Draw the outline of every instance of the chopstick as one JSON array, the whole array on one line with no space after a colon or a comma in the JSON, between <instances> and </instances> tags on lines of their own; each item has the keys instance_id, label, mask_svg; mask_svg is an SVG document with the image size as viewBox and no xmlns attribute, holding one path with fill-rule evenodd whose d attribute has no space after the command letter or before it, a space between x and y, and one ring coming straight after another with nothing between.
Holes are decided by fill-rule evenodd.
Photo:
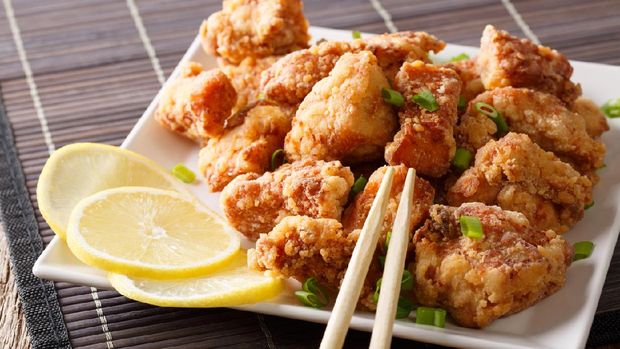
<instances>
[{"instance_id":1,"label":"chopstick","mask_svg":"<svg viewBox=\"0 0 620 349\"><path fill-rule=\"evenodd\" d=\"M402 275L405 265L406 254L409 241L409 228L411 221L411 213L413 201L413 194L415 186L416 174L415 169L409 169L407 175L393 226L387 254L385 261L384 270L371 339L369 349L378 349L389 348L391 343L393 326L400 293Z\"/></svg>"},{"instance_id":2,"label":"chopstick","mask_svg":"<svg viewBox=\"0 0 620 349\"><path fill-rule=\"evenodd\" d=\"M384 175L378 192L375 198L356 244L330 317L320 347L322 349L329 349L342 348L351 319L356 306L371 260L376 248L390 194L394 171L393 167L388 167Z\"/></svg>"}]
</instances>

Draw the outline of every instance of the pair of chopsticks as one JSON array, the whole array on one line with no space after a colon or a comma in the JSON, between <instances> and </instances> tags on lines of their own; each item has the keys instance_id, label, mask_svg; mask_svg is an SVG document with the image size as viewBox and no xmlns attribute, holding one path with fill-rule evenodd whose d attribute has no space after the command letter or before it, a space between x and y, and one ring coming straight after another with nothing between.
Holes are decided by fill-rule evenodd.
<instances>
[{"instance_id":1,"label":"pair of chopsticks","mask_svg":"<svg viewBox=\"0 0 620 349\"><path fill-rule=\"evenodd\" d=\"M364 281L374 254L383 223L386 208L389 200L394 171L393 167L388 167L384 175L378 192L374 200L353 252L320 346L321 349L329 349L342 348L351 318L356 307ZM405 182L393 227L390 240L390 245L385 261L383 278L369 347L373 349L384 348L389 348L392 337L392 329L398 302L409 237L409 230L416 174L414 169L409 169Z\"/></svg>"}]
</instances>

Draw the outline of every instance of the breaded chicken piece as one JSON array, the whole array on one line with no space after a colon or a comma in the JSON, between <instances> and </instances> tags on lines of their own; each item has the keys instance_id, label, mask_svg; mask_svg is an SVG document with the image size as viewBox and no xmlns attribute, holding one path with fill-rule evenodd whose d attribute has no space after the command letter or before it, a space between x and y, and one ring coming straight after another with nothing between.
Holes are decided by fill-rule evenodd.
<instances>
[{"instance_id":1,"label":"breaded chicken piece","mask_svg":"<svg viewBox=\"0 0 620 349\"><path fill-rule=\"evenodd\" d=\"M262 174L269 169L272 153L283 146L285 136L291 127L291 117L277 106L259 105L249 110L242 124L232 129L220 138L211 138L199 154L199 169L205 178L207 186L211 192L220 191L232 180L239 175L247 173L253 173Z\"/></svg>"},{"instance_id":2,"label":"breaded chicken piece","mask_svg":"<svg viewBox=\"0 0 620 349\"><path fill-rule=\"evenodd\" d=\"M597 105L590 99L583 97L579 97L574 102L571 108L572 111L580 116L584 119L587 133L594 138L600 137L605 132L609 130L609 127L605 116Z\"/></svg>"},{"instance_id":3,"label":"breaded chicken piece","mask_svg":"<svg viewBox=\"0 0 620 349\"><path fill-rule=\"evenodd\" d=\"M453 133L457 120L457 106L461 88L461 83L456 73L451 69L439 67L419 61L404 63L395 79L395 88L404 96L405 104L399 108L399 116L401 127L391 143L385 147L385 159L388 164L393 165L403 164L409 167L416 168L419 174L434 177L441 177L447 172L456 149L456 144ZM422 107L412 100L412 97L423 91L427 91L432 94L438 106L438 110L430 111Z\"/></svg>"},{"instance_id":4,"label":"breaded chicken piece","mask_svg":"<svg viewBox=\"0 0 620 349\"><path fill-rule=\"evenodd\" d=\"M497 130L494 122L484 114L478 112L475 107L475 103L482 102L489 104L502 114L508 125L510 131L526 134L543 149L554 152L560 158L571 163L578 170L582 173L587 174L602 166L604 161L605 147L603 143L594 139L589 135L583 118L567 109L561 101L552 95L530 89L506 87L488 91L480 95L470 102L466 114L461 117L460 124L457 129L457 143L473 152L495 137Z\"/></svg>"},{"instance_id":5,"label":"breaded chicken piece","mask_svg":"<svg viewBox=\"0 0 620 349\"><path fill-rule=\"evenodd\" d=\"M569 106L581 93L581 86L570 81L573 69L566 57L560 53L545 46L537 45L526 39L519 39L502 30L498 30L491 25L487 25L482 35L480 51L477 58L477 62L483 84L487 90L508 86L529 88L553 94Z\"/></svg>"},{"instance_id":6,"label":"breaded chicken piece","mask_svg":"<svg viewBox=\"0 0 620 349\"><path fill-rule=\"evenodd\" d=\"M319 218L329 218L340 219L343 208L347 201L349 192L354 180L352 172L338 161L329 162L310 160L305 160L283 165L273 172L267 172L261 176L255 172L238 176L225 187L220 197L220 205L230 225L249 238L254 240L258 238L260 233L267 233L284 217L294 215L303 215Z\"/></svg>"},{"instance_id":7,"label":"breaded chicken piece","mask_svg":"<svg viewBox=\"0 0 620 349\"><path fill-rule=\"evenodd\" d=\"M520 213L503 210L496 206L486 206L480 203L467 203L457 208L438 205L431 206L430 217L422 228L417 231L414 238L416 255L414 262L408 268L415 277L414 291L418 302L423 305L444 308L460 326L479 328L487 326L497 319L523 310L557 291L565 284L567 268L571 263L573 255L572 245L551 230L541 230L531 226L526 217ZM462 235L459 220L460 216L472 216L480 219L485 236L479 240Z\"/></svg>"},{"instance_id":8,"label":"breaded chicken piece","mask_svg":"<svg viewBox=\"0 0 620 349\"><path fill-rule=\"evenodd\" d=\"M536 229L552 229L559 233L565 232L583 217L584 206L592 201L592 182L585 176L581 175L568 164L563 162L551 152L546 152L537 145L525 134L510 133L497 141L490 141L476 153L474 166L465 171L447 193L448 205L457 206L465 202L480 202L488 204L498 204L504 209L522 212Z\"/></svg>"},{"instance_id":9,"label":"breaded chicken piece","mask_svg":"<svg viewBox=\"0 0 620 349\"><path fill-rule=\"evenodd\" d=\"M218 58L218 65L223 72L228 76L237 93L237 102L232 112L233 114L243 109L249 105L252 105L261 99L260 84L261 73L275 63L281 56L267 56L269 57L259 58L249 57L243 60L237 65L229 63L226 59Z\"/></svg>"},{"instance_id":10,"label":"breaded chicken piece","mask_svg":"<svg viewBox=\"0 0 620 349\"><path fill-rule=\"evenodd\" d=\"M388 166L384 166L377 169L370 177L363 191L357 195L351 205L345 209L342 219L342 223L346 231L351 231L362 228L370 210L372 204L378 192L382 180ZM394 173L390 196L383 223L382 232L379 241L383 247L387 232L392 230L405 181L408 169L403 165L394 166ZM410 232L416 227L427 217L428 209L433 203L434 193L434 189L427 181L420 177L416 177L413 196L413 205L411 215L411 221Z\"/></svg>"},{"instance_id":11,"label":"breaded chicken piece","mask_svg":"<svg viewBox=\"0 0 620 349\"><path fill-rule=\"evenodd\" d=\"M292 129L286 137L284 149L288 160L298 160L304 158L311 158L325 160L340 160L346 163L366 162L381 158L386 143L392 138L397 126L396 118L392 107L382 99L381 89L390 87L374 56L369 50L357 53L347 53L340 58L329 76L317 83L299 107L293 120Z\"/></svg>"},{"instance_id":12,"label":"breaded chicken piece","mask_svg":"<svg viewBox=\"0 0 620 349\"><path fill-rule=\"evenodd\" d=\"M275 64L263 74L261 82L261 90L267 99L283 104L296 105L300 103L316 83L327 76L343 53L352 52L371 51L377 58L379 66L383 69L389 81L392 81L397 71L405 60L411 61L418 60L428 61L427 55L429 51L438 52L444 48L444 42L425 32L400 32L398 33L385 34L365 39L357 39L350 43L342 42L322 42L307 49L292 53L284 57Z\"/></svg>"},{"instance_id":13,"label":"breaded chicken piece","mask_svg":"<svg viewBox=\"0 0 620 349\"><path fill-rule=\"evenodd\" d=\"M166 128L197 142L204 142L211 137L217 137L224 133L226 120L230 115L232 109L236 102L237 94L228 77L218 69L204 71L201 64L194 62L189 62L182 69L179 77L169 85L162 94L158 107L155 113L155 119Z\"/></svg>"},{"instance_id":14,"label":"breaded chicken piece","mask_svg":"<svg viewBox=\"0 0 620 349\"><path fill-rule=\"evenodd\" d=\"M447 63L444 67L452 69L458 74L462 84L461 95L465 100L467 102L475 98L476 96L485 91L485 89L481 79L478 70L475 57L470 59Z\"/></svg>"},{"instance_id":15,"label":"breaded chicken piece","mask_svg":"<svg viewBox=\"0 0 620 349\"><path fill-rule=\"evenodd\" d=\"M213 14L202 24L200 31L203 47L208 54L222 57L235 64L239 64L243 60L248 57L258 58L284 54L307 47L310 36L308 32L308 22L303 14L303 5L301 0L225 0L221 11Z\"/></svg>"}]
</instances>

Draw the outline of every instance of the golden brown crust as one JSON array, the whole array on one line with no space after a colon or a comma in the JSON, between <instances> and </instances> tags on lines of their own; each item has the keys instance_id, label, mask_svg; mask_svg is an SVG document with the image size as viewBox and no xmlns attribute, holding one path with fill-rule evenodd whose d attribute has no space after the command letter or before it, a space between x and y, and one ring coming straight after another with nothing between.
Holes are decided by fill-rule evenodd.
<instances>
[{"instance_id":1,"label":"golden brown crust","mask_svg":"<svg viewBox=\"0 0 620 349\"><path fill-rule=\"evenodd\" d=\"M453 134L453 129L457 121L457 106L461 88L461 83L456 73L451 69L439 67L419 61L404 63L395 79L395 87L404 96L405 104L399 110L399 116L401 123L401 127L390 144L385 147L385 159L388 164L393 165L403 164L409 167L414 167L420 174L435 177L439 177L445 174L449 168L456 149L456 144ZM431 112L414 102L411 97L423 91L428 91L432 93L440 109Z\"/></svg>"},{"instance_id":2,"label":"golden brown crust","mask_svg":"<svg viewBox=\"0 0 620 349\"><path fill-rule=\"evenodd\" d=\"M389 86L373 54L368 51L357 53L347 53L341 57L329 76L317 83L298 108L291 130L286 138L284 148L288 159L297 160L304 158L312 158L326 160L341 160L346 163L364 162L381 158L385 145L392 137L397 126L394 112L391 106L385 103L381 95L381 89Z\"/></svg>"},{"instance_id":3,"label":"golden brown crust","mask_svg":"<svg viewBox=\"0 0 620 349\"><path fill-rule=\"evenodd\" d=\"M299 0L225 0L221 11L213 14L202 24L200 31L203 47L208 54L225 58L231 62L237 64L247 57L257 58L284 54L307 47L310 36L308 32L308 23L303 14L303 3Z\"/></svg>"},{"instance_id":4,"label":"golden brown crust","mask_svg":"<svg viewBox=\"0 0 620 349\"><path fill-rule=\"evenodd\" d=\"M597 105L590 99L583 97L579 97L574 102L570 110L582 117L585 122L586 130L589 135L594 138L600 137L605 132L610 129L605 116Z\"/></svg>"},{"instance_id":5,"label":"golden brown crust","mask_svg":"<svg viewBox=\"0 0 620 349\"><path fill-rule=\"evenodd\" d=\"M431 206L430 216L425 225L415 234L416 261L408 267L415 276L416 284L414 288L417 300L422 305L443 307L460 326L484 328L498 318L521 311L560 289L566 281L566 271L572 260L573 251L570 244L551 230L538 230L531 227L527 219L519 213L503 210L495 206L486 206L480 203L469 203L457 208L438 205ZM463 236L460 230L459 217L463 215L478 217L483 225L484 239L474 239Z\"/></svg>"},{"instance_id":6,"label":"golden brown crust","mask_svg":"<svg viewBox=\"0 0 620 349\"><path fill-rule=\"evenodd\" d=\"M182 135L197 142L205 142L211 137L216 137L224 133L226 119L230 116L232 108L235 104L237 96L234 88L227 76L218 69L204 71L200 63L190 62L182 67L180 76L163 91L158 107L155 113L155 119L166 128Z\"/></svg>"},{"instance_id":7,"label":"golden brown crust","mask_svg":"<svg viewBox=\"0 0 620 349\"><path fill-rule=\"evenodd\" d=\"M452 69L457 73L462 83L461 96L468 102L476 97L476 96L485 91L484 85L482 84L475 57L470 59L447 63L444 67Z\"/></svg>"},{"instance_id":8,"label":"golden brown crust","mask_svg":"<svg viewBox=\"0 0 620 349\"><path fill-rule=\"evenodd\" d=\"M267 172L261 176L255 173L246 174L238 176L225 187L220 197L220 205L230 225L251 239L257 239L259 234L268 232L284 217L294 215L306 215L311 217L340 219L343 207L347 200L354 178L349 168L343 166L337 161L328 162L309 160L304 160L281 166L275 172Z\"/></svg>"},{"instance_id":9,"label":"golden brown crust","mask_svg":"<svg viewBox=\"0 0 620 349\"><path fill-rule=\"evenodd\" d=\"M228 76L237 93L237 102L232 112L233 114L240 111L244 108L257 102L261 99L260 82L261 74L278 60L281 56L270 56L262 58L247 57L237 65L233 64L222 58L218 58L218 65L223 72Z\"/></svg>"},{"instance_id":10,"label":"golden brown crust","mask_svg":"<svg viewBox=\"0 0 620 349\"><path fill-rule=\"evenodd\" d=\"M211 138L199 154L199 168L204 177L210 191L220 191L237 176L246 173L252 173L262 174L269 169L271 157L274 151L283 147L284 138L291 126L291 117L276 106L258 105L249 110L242 124L232 129L220 138Z\"/></svg>"},{"instance_id":11,"label":"golden brown crust","mask_svg":"<svg viewBox=\"0 0 620 349\"><path fill-rule=\"evenodd\" d=\"M537 45L526 39L520 39L510 35L504 31L495 29L492 25L487 25L482 35L480 51L477 61L482 81L487 90L508 86L529 88L553 94L569 106L581 93L581 88L579 84L575 84L570 81L573 69L564 55L545 46Z\"/></svg>"},{"instance_id":12,"label":"golden brown crust","mask_svg":"<svg viewBox=\"0 0 620 349\"><path fill-rule=\"evenodd\" d=\"M550 152L546 152L533 142L524 134L510 133L497 141L491 141L477 152L474 166L466 171L462 175L449 190L447 200L450 205L457 206L465 202L482 202L488 204L498 204L504 209L521 211L529 220L534 228L541 229L552 229L559 233L565 232L583 217L584 206L592 201L592 182L585 176L581 175L568 164L563 162Z\"/></svg>"}]
</instances>

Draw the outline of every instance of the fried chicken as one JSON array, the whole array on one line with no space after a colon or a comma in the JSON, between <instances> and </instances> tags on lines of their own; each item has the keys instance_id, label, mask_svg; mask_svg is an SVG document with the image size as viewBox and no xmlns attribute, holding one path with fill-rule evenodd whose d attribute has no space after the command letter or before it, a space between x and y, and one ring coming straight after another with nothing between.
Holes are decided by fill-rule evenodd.
<instances>
[{"instance_id":1,"label":"fried chicken","mask_svg":"<svg viewBox=\"0 0 620 349\"><path fill-rule=\"evenodd\" d=\"M236 102L237 94L228 77L218 69L204 71L201 64L194 62L188 62L182 69L179 77L169 85L163 93L155 114L155 119L166 128L197 142L205 142L211 137L217 137L224 133L226 119L230 116L231 111Z\"/></svg>"},{"instance_id":2,"label":"fried chicken","mask_svg":"<svg viewBox=\"0 0 620 349\"><path fill-rule=\"evenodd\" d=\"M394 76L404 61L422 60L428 61L427 55L429 51L438 52L445 46L444 42L425 32L401 32L376 36L366 39L357 39L350 43L342 42L322 42L307 49L292 53L282 58L263 74L261 81L261 90L267 99L274 101L280 104L296 105L300 103L316 83L328 75L342 55L348 52L356 53L366 50L371 52L377 57L378 63L390 81L393 80Z\"/></svg>"},{"instance_id":3,"label":"fried chicken","mask_svg":"<svg viewBox=\"0 0 620 349\"><path fill-rule=\"evenodd\" d=\"M260 84L261 73L275 63L281 56L270 56L262 58L248 57L241 61L238 65L229 63L226 59L218 58L218 65L223 72L228 76L237 93L237 102L232 111L233 114L242 110L249 105L252 105L261 99Z\"/></svg>"},{"instance_id":4,"label":"fried chicken","mask_svg":"<svg viewBox=\"0 0 620 349\"><path fill-rule=\"evenodd\" d=\"M576 169L585 174L589 174L604 164L605 147L603 143L594 139L588 134L584 118L568 110L561 101L552 95L530 89L506 87L488 91L480 95L470 102L466 114L461 117L460 124L457 129L457 143L473 152L495 137L497 130L494 122L475 108L475 103L484 102L494 107L503 116L507 123L510 131L526 134L543 149L554 152L560 158L571 163Z\"/></svg>"},{"instance_id":5,"label":"fried chicken","mask_svg":"<svg viewBox=\"0 0 620 349\"><path fill-rule=\"evenodd\" d=\"M308 22L303 14L303 3L299 0L225 0L221 11L213 14L203 23L200 29L200 33L204 50L210 55L222 57L235 64L239 64L247 57L258 58L284 54L307 47L310 36L308 32Z\"/></svg>"},{"instance_id":6,"label":"fried chicken","mask_svg":"<svg viewBox=\"0 0 620 349\"><path fill-rule=\"evenodd\" d=\"M205 178L207 186L211 191L220 191L237 176L246 173L254 173L261 174L269 169L271 156L278 149L282 148L285 136L291 126L291 117L277 106L259 105L249 110L242 124L232 129L220 138L211 138L199 154L199 169Z\"/></svg>"},{"instance_id":7,"label":"fried chicken","mask_svg":"<svg viewBox=\"0 0 620 349\"><path fill-rule=\"evenodd\" d=\"M581 88L579 84L575 84L570 81L573 69L564 55L545 46L537 45L526 39L520 39L511 35L488 24L482 34L480 52L477 58L477 62L483 84L487 90L508 86L529 88L553 94L569 106L581 93Z\"/></svg>"},{"instance_id":8,"label":"fried chicken","mask_svg":"<svg viewBox=\"0 0 620 349\"><path fill-rule=\"evenodd\" d=\"M225 187L220 198L220 205L230 225L249 238L256 240L260 234L269 232L284 217L294 215L303 215L319 218L329 218L340 219L343 207L346 203L354 178L349 168L342 166L339 161L328 162L311 160L303 160L281 166L276 171L263 174L251 173L238 176Z\"/></svg>"},{"instance_id":9,"label":"fried chicken","mask_svg":"<svg viewBox=\"0 0 620 349\"><path fill-rule=\"evenodd\" d=\"M581 175L568 164L563 162L551 152L546 152L537 145L525 134L510 133L497 141L491 140L476 153L474 166L465 171L447 193L447 202L454 207L466 202L481 202L487 204L498 204L504 209L522 212L529 220L534 228L543 230L552 229L559 233L565 232L583 217L584 206L592 201L592 182L585 176Z\"/></svg>"},{"instance_id":10,"label":"fried chicken","mask_svg":"<svg viewBox=\"0 0 620 349\"><path fill-rule=\"evenodd\" d=\"M444 67L452 69L458 74L462 84L461 95L465 100L467 102L475 98L476 96L485 91L484 85L482 83L478 70L475 57L471 59L463 60L446 64Z\"/></svg>"},{"instance_id":11,"label":"fried chicken","mask_svg":"<svg viewBox=\"0 0 620 349\"><path fill-rule=\"evenodd\" d=\"M590 99L583 97L579 97L574 102L570 111L572 111L580 116L584 119L587 133L594 138L600 137L605 132L609 130L609 127L605 116L597 105Z\"/></svg>"},{"instance_id":12,"label":"fried chicken","mask_svg":"<svg viewBox=\"0 0 620 349\"><path fill-rule=\"evenodd\" d=\"M456 73L451 69L439 67L419 61L404 63L395 79L395 87L404 97L405 103L399 110L399 115L401 127L391 143L385 147L385 161L391 165L403 164L407 166L416 168L419 174L435 177L441 177L447 172L456 149L456 144L453 133L457 120L457 106L461 88L461 83ZM417 104L412 97L423 91L431 92L438 106L437 110L431 111Z\"/></svg>"},{"instance_id":13,"label":"fried chicken","mask_svg":"<svg viewBox=\"0 0 620 349\"><path fill-rule=\"evenodd\" d=\"M378 65L374 55L368 51L357 53L347 53L340 58L329 76L317 83L299 107L293 121L292 129L286 137L284 149L288 160L296 160L310 158L325 160L341 160L346 163L364 162L381 158L386 143L392 138L397 126L397 122L392 107L382 99L381 90L390 86Z\"/></svg>"},{"instance_id":14,"label":"fried chicken","mask_svg":"<svg viewBox=\"0 0 620 349\"><path fill-rule=\"evenodd\" d=\"M480 203L467 203L457 208L438 205L431 206L430 217L422 228L417 231L414 238L416 255L414 262L408 268L415 277L414 290L418 301L421 305L443 307L460 326L480 328L487 326L497 319L523 310L559 290L565 284L567 267L571 264L573 253L572 246L552 230L541 230L531 226L526 217L520 213L503 210L496 206L486 206ZM462 235L459 220L460 216L473 216L480 219L485 236L479 240Z\"/></svg>"}]
</instances>

